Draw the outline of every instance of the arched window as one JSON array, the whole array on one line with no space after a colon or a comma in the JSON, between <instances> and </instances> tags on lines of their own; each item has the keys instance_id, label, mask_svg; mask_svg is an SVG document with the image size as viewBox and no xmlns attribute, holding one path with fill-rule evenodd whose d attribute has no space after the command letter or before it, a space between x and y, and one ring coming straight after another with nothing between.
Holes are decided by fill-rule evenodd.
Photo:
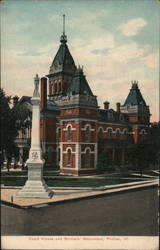
<instances>
[{"instance_id":1,"label":"arched window","mask_svg":"<svg viewBox=\"0 0 160 250\"><path fill-rule=\"evenodd\" d=\"M120 135L120 129L116 129L116 136L119 137Z\"/></svg>"},{"instance_id":2,"label":"arched window","mask_svg":"<svg viewBox=\"0 0 160 250\"><path fill-rule=\"evenodd\" d=\"M85 141L89 142L90 141L91 133L90 128L91 127L87 126L85 132Z\"/></svg>"},{"instance_id":3,"label":"arched window","mask_svg":"<svg viewBox=\"0 0 160 250\"><path fill-rule=\"evenodd\" d=\"M71 163L71 149L68 149L67 152L67 164L70 165Z\"/></svg>"},{"instance_id":4,"label":"arched window","mask_svg":"<svg viewBox=\"0 0 160 250\"><path fill-rule=\"evenodd\" d=\"M127 135L127 129L124 129L123 131L124 135Z\"/></svg>"},{"instance_id":5,"label":"arched window","mask_svg":"<svg viewBox=\"0 0 160 250\"><path fill-rule=\"evenodd\" d=\"M88 167L90 166L90 150L88 149L86 150L85 159L85 166Z\"/></svg>"},{"instance_id":6,"label":"arched window","mask_svg":"<svg viewBox=\"0 0 160 250\"><path fill-rule=\"evenodd\" d=\"M103 128L101 126L99 129L99 135L102 136L103 134Z\"/></svg>"},{"instance_id":7,"label":"arched window","mask_svg":"<svg viewBox=\"0 0 160 250\"><path fill-rule=\"evenodd\" d=\"M112 128L108 128L108 136L111 137L112 135Z\"/></svg>"},{"instance_id":8,"label":"arched window","mask_svg":"<svg viewBox=\"0 0 160 250\"><path fill-rule=\"evenodd\" d=\"M54 85L54 94L58 93L57 92L57 82L55 80Z\"/></svg>"},{"instance_id":9,"label":"arched window","mask_svg":"<svg viewBox=\"0 0 160 250\"><path fill-rule=\"evenodd\" d=\"M141 132L142 135L145 135L145 129L142 129Z\"/></svg>"},{"instance_id":10,"label":"arched window","mask_svg":"<svg viewBox=\"0 0 160 250\"><path fill-rule=\"evenodd\" d=\"M67 131L67 140L71 140L72 138L72 130L71 126L68 126Z\"/></svg>"},{"instance_id":11,"label":"arched window","mask_svg":"<svg viewBox=\"0 0 160 250\"><path fill-rule=\"evenodd\" d=\"M140 133L141 135L141 139L142 141L145 140L146 137L145 136L146 132L145 129L142 129Z\"/></svg>"}]
</instances>

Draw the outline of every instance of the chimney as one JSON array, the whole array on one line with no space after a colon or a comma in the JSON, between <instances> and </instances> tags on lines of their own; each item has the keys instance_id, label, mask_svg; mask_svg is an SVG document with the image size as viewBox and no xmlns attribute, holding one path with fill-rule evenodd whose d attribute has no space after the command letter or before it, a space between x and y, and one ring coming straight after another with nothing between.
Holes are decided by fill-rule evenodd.
<instances>
[{"instance_id":1,"label":"chimney","mask_svg":"<svg viewBox=\"0 0 160 250\"><path fill-rule=\"evenodd\" d=\"M41 106L42 110L44 108L46 108L47 104L47 78L43 77L41 79Z\"/></svg>"},{"instance_id":2,"label":"chimney","mask_svg":"<svg viewBox=\"0 0 160 250\"><path fill-rule=\"evenodd\" d=\"M109 108L109 104L111 104L107 101L105 101L104 104L104 109L108 110Z\"/></svg>"},{"instance_id":3,"label":"chimney","mask_svg":"<svg viewBox=\"0 0 160 250\"><path fill-rule=\"evenodd\" d=\"M119 112L120 112L120 103L118 103L120 102L116 103L116 111Z\"/></svg>"},{"instance_id":4,"label":"chimney","mask_svg":"<svg viewBox=\"0 0 160 250\"><path fill-rule=\"evenodd\" d=\"M13 107L15 107L18 101L19 97L18 96L14 96L13 99Z\"/></svg>"}]
</instances>

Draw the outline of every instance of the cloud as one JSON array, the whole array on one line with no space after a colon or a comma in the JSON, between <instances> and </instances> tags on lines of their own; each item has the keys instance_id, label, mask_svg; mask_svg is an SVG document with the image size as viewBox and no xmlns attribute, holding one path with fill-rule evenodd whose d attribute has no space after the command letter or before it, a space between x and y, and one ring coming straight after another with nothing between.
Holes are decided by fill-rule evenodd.
<instances>
[{"instance_id":1,"label":"cloud","mask_svg":"<svg viewBox=\"0 0 160 250\"><path fill-rule=\"evenodd\" d=\"M151 108L151 112L156 106L156 91L154 74L155 76L154 58L157 53L152 53L152 48L148 45L141 46L137 43L133 42L119 45L114 39L113 35L109 33L105 34L101 38L88 40L87 44L83 39L75 39L71 41L72 47L68 47L77 65L79 64L84 65L84 73L94 94L98 96L98 102L101 107L103 107L103 103L107 98L110 102L112 108L115 108L115 103L119 101L123 104L128 94L131 84L130 85L131 80L139 80L140 84L139 85L143 92L144 90L144 97L147 103ZM26 49L24 50L3 50L2 57L2 72L3 86L8 94L28 95L32 95L33 89L33 78L36 73L41 77L47 74L50 66L59 46L57 43L50 43L45 46L36 49L37 56L31 55L25 56ZM156 120L156 114L153 114L152 119ZM100 53L94 53L99 47ZM149 98L152 89L153 98Z\"/></svg>"},{"instance_id":2,"label":"cloud","mask_svg":"<svg viewBox=\"0 0 160 250\"><path fill-rule=\"evenodd\" d=\"M154 52L156 53L151 53L141 59L146 66L150 68L157 68L159 64L159 53L157 52L158 53Z\"/></svg>"},{"instance_id":3,"label":"cloud","mask_svg":"<svg viewBox=\"0 0 160 250\"><path fill-rule=\"evenodd\" d=\"M120 24L118 28L125 36L134 36L138 34L141 30L147 23L146 20L145 20L142 18L138 18L134 19L131 19L129 20L125 23Z\"/></svg>"}]
</instances>

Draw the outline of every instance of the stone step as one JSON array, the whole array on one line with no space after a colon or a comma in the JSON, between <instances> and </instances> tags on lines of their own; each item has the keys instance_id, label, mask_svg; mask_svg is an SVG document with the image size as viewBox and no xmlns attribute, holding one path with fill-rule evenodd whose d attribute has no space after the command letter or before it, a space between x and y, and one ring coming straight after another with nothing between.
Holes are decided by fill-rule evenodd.
<instances>
[{"instance_id":1,"label":"stone step","mask_svg":"<svg viewBox=\"0 0 160 250\"><path fill-rule=\"evenodd\" d=\"M27 192L29 193L23 192L25 193L21 193L16 196L20 198L22 197L25 198L25 197L28 198L26 197L31 198L48 198L48 199L52 197L53 196L49 193L37 192L32 193L34 192Z\"/></svg>"}]
</instances>

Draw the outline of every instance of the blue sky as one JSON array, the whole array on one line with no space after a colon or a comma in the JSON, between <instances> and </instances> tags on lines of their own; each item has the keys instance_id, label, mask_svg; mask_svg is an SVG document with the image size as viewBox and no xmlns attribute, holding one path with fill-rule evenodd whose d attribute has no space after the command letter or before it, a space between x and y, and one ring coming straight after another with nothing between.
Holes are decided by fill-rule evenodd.
<instances>
[{"instance_id":1,"label":"blue sky","mask_svg":"<svg viewBox=\"0 0 160 250\"><path fill-rule=\"evenodd\" d=\"M158 75L159 31L159 21L160 3L156 0L78 0L30 0L26 1L20 0L6 0L1 4L2 54L2 86L8 94L28 95L32 95L33 89L33 77L37 73L41 76L47 75L51 63L59 47L59 38L62 32L62 15L66 13L66 32L68 39L68 44L70 51L74 58L76 64L83 65L86 77L95 95L98 96L99 105L103 107L103 102L107 99L110 103L112 108L115 108L115 103L120 101L123 104L130 88L132 80L138 80L141 91L147 103L150 107L153 121L158 120Z\"/></svg>"}]
</instances>

